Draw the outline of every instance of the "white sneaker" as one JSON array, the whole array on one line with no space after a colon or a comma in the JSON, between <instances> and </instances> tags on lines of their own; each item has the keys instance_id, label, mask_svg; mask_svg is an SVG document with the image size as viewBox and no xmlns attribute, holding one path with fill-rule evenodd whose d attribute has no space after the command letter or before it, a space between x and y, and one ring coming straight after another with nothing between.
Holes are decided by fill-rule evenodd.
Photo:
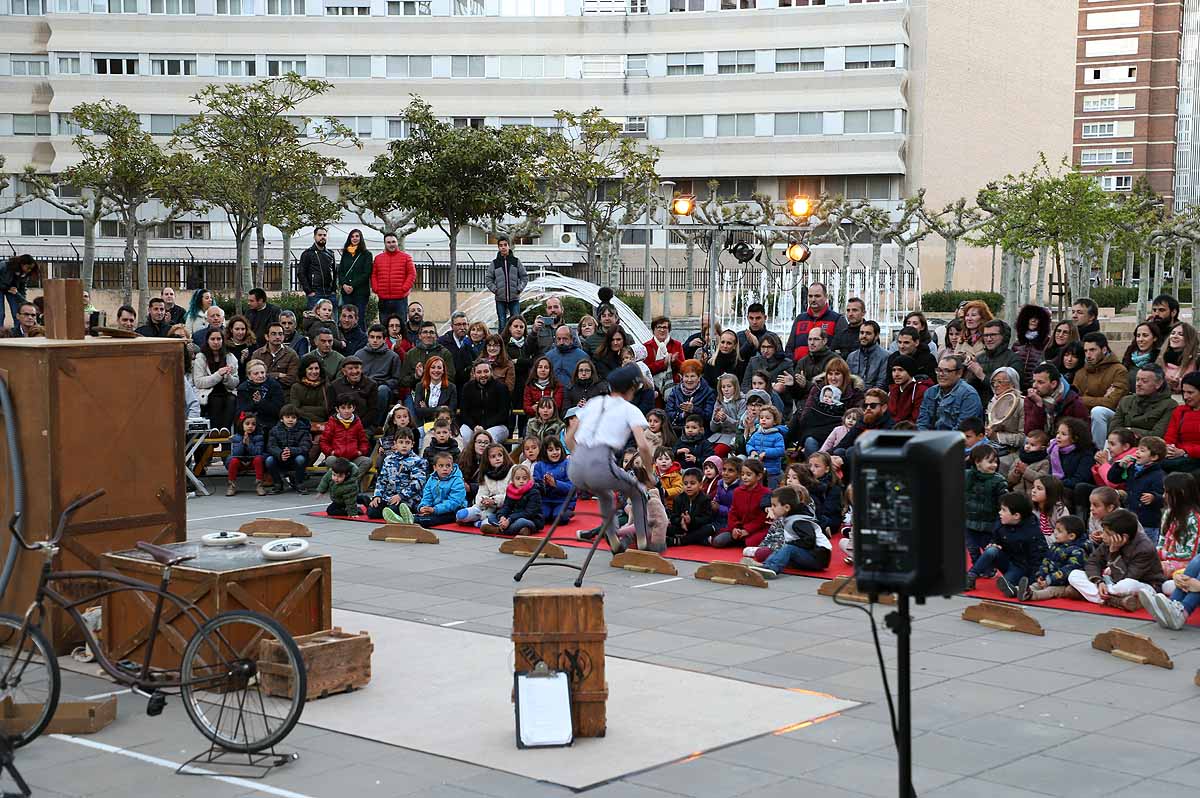
<instances>
[{"instance_id":1,"label":"white sneaker","mask_svg":"<svg viewBox=\"0 0 1200 798\"><path fill-rule=\"evenodd\" d=\"M758 561L751 556L745 556L740 559L740 564L750 567L759 565Z\"/></svg>"},{"instance_id":2,"label":"white sneaker","mask_svg":"<svg viewBox=\"0 0 1200 798\"><path fill-rule=\"evenodd\" d=\"M1164 621L1163 625L1172 630L1182 630L1187 622L1188 614L1181 602L1175 601L1162 594L1156 594L1155 597Z\"/></svg>"},{"instance_id":3,"label":"white sneaker","mask_svg":"<svg viewBox=\"0 0 1200 798\"><path fill-rule=\"evenodd\" d=\"M744 547L742 553L744 558L753 558L756 552L758 547Z\"/></svg>"},{"instance_id":4,"label":"white sneaker","mask_svg":"<svg viewBox=\"0 0 1200 798\"><path fill-rule=\"evenodd\" d=\"M778 575L776 572L756 562L754 565L748 566L751 570L761 575L764 579L769 580L775 579Z\"/></svg>"},{"instance_id":5,"label":"white sneaker","mask_svg":"<svg viewBox=\"0 0 1200 798\"><path fill-rule=\"evenodd\" d=\"M1160 594L1149 588L1142 588L1137 591L1137 596L1140 604L1154 619L1160 626L1167 627L1168 623L1166 617L1162 614L1162 609L1159 605L1157 599Z\"/></svg>"}]
</instances>

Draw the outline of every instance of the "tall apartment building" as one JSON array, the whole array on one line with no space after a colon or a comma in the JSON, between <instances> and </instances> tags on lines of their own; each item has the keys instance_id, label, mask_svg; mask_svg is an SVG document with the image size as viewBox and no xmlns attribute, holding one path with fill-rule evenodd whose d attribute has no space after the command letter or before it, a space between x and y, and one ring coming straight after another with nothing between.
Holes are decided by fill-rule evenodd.
<instances>
[{"instance_id":1,"label":"tall apartment building","mask_svg":"<svg viewBox=\"0 0 1200 798\"><path fill-rule=\"evenodd\" d=\"M77 158L69 112L77 103L109 97L139 112L146 130L165 139L197 107L188 99L208 82L249 80L294 71L332 81L335 90L300 110L313 117L338 116L359 133L365 147L343 154L352 171L362 171L391 140L406 134L398 114L413 92L429 100L436 114L462 125L555 125L554 111L599 106L631 135L662 149L659 172L680 190L700 192L715 178L724 197L838 194L895 207L906 194L926 186L935 203L970 196L988 179L1028 166L1042 149L1058 158L1070 143L1053 132L1070 69L1034 78L1033 64L1012 60L1011 44L1052 43L1042 64L1056 64L1072 30L1066 16L1034 0L998 4L967 0L513 0L0 0L0 149L12 171L32 162L39 171L55 173ZM80 231L79 221L35 201L0 219L0 242L64 250ZM160 232L160 237L183 238L193 253L208 247L230 256L229 231L217 214L195 216ZM579 228L562 217L549 219L539 244L555 262L579 258L580 250L562 247ZM1017 119L1030 119L1028 128L1004 129L990 120L1009 100L1018 77L1024 78ZM409 247L445 248L438 233L423 230L409 239ZM482 230L465 231L462 245L488 248ZM120 232L115 222L101 223L101 250ZM932 256L926 280L937 284L942 264ZM644 231L626 231L628 243L640 244ZM1032 27L1020 7L1042 19Z\"/></svg>"},{"instance_id":2,"label":"tall apartment building","mask_svg":"<svg viewBox=\"0 0 1200 798\"><path fill-rule=\"evenodd\" d=\"M1170 205L1175 199L1176 129L1180 105L1180 57L1182 37L1183 6L1178 0L1079 0L1074 132L1074 162L1086 171L1105 171L1099 178L1106 191L1129 191L1141 177Z\"/></svg>"},{"instance_id":3,"label":"tall apartment building","mask_svg":"<svg viewBox=\"0 0 1200 798\"><path fill-rule=\"evenodd\" d=\"M1183 30L1180 55L1178 116L1176 128L1175 177L1175 209L1200 202L1200 120L1197 116L1200 107L1197 103L1197 94L1200 90L1200 0L1183 0Z\"/></svg>"}]
</instances>

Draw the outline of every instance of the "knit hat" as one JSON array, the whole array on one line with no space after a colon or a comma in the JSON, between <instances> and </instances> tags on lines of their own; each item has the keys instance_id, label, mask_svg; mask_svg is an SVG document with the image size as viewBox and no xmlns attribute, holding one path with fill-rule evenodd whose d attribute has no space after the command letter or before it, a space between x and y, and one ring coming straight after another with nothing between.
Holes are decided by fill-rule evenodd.
<instances>
[{"instance_id":1,"label":"knit hat","mask_svg":"<svg viewBox=\"0 0 1200 798\"><path fill-rule=\"evenodd\" d=\"M711 455L703 461L702 465L713 464L718 472L720 472L723 465L723 461L721 457L717 455Z\"/></svg>"},{"instance_id":2,"label":"knit hat","mask_svg":"<svg viewBox=\"0 0 1200 798\"><path fill-rule=\"evenodd\" d=\"M900 367L906 371L911 376L915 376L917 372L917 367L915 359L908 355L900 354L892 360L892 367Z\"/></svg>"},{"instance_id":3,"label":"knit hat","mask_svg":"<svg viewBox=\"0 0 1200 798\"><path fill-rule=\"evenodd\" d=\"M770 404L771 400L768 394L763 389L751 389L746 395L746 400L748 404L752 399L756 399L765 404Z\"/></svg>"}]
</instances>

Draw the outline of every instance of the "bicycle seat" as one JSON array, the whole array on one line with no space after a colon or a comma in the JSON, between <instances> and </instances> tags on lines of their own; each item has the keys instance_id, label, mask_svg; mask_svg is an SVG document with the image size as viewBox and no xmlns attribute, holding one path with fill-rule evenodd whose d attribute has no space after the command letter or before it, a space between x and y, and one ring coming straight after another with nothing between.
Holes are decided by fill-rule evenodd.
<instances>
[{"instance_id":1,"label":"bicycle seat","mask_svg":"<svg viewBox=\"0 0 1200 798\"><path fill-rule=\"evenodd\" d=\"M171 567L180 563L195 559L196 554L180 554L167 548L143 541L139 541L136 545L136 548L147 553L155 560L164 566Z\"/></svg>"}]
</instances>

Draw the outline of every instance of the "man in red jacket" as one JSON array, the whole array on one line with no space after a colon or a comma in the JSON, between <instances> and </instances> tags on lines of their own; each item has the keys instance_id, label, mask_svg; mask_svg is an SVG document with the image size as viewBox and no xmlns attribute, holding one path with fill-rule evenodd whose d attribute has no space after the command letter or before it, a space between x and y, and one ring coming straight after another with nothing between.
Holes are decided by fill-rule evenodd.
<instances>
[{"instance_id":1,"label":"man in red jacket","mask_svg":"<svg viewBox=\"0 0 1200 798\"><path fill-rule=\"evenodd\" d=\"M889 387L888 410L895 422L907 421L916 424L925 392L932 385L932 381L928 376L922 375L920 380L915 379L919 369L914 358L901 354L893 359L891 369L892 383Z\"/></svg>"},{"instance_id":2,"label":"man in red jacket","mask_svg":"<svg viewBox=\"0 0 1200 798\"><path fill-rule=\"evenodd\" d=\"M830 307L828 300L828 293L824 284L815 281L808 289L808 309L794 319L792 330L785 348L785 352L790 352L793 361L798 362L808 354L808 332L815 327L821 327L830 339L847 328L848 324L845 318Z\"/></svg>"},{"instance_id":3,"label":"man in red jacket","mask_svg":"<svg viewBox=\"0 0 1200 798\"><path fill-rule=\"evenodd\" d=\"M396 314L402 319L408 319L408 297L415 284L416 273L412 258L399 248L398 239L395 234L390 233L384 236L385 249L374 258L371 277L371 288L378 298L379 318L384 321L390 314Z\"/></svg>"}]
</instances>

